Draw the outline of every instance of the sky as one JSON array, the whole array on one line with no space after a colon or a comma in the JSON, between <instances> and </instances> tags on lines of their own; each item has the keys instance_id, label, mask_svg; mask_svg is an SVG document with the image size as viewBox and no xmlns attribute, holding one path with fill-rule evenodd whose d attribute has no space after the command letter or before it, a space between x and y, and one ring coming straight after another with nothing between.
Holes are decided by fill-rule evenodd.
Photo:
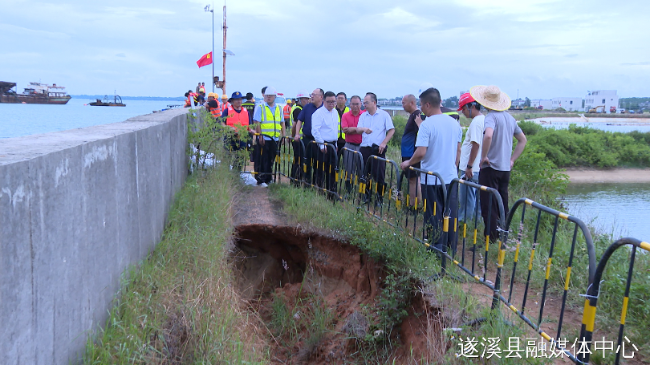
<instances>
[{"instance_id":1,"label":"sky","mask_svg":"<svg viewBox=\"0 0 650 365\"><path fill-rule=\"evenodd\" d=\"M589 90L617 90L620 97L649 96L650 54L646 42L650 1L556 0L434 0L368 1L240 0L227 2L228 48L235 55L227 57L227 92L252 92L259 97L262 86L272 86L288 97L317 88L362 95L371 90L381 97L394 97L417 92L425 82L439 88L443 98L454 96L474 85L497 85L512 98L584 97ZM198 68L195 61L212 50L212 13L204 11L204 5L213 5L215 28L215 75L221 76L223 2L208 0L114 0L107 2L68 0L49 2L18 0L0 0L0 81L18 82L19 92L31 81L60 84L71 94L111 94L115 91L122 96L181 96L200 81L210 84L212 66Z\"/></svg>"}]
</instances>

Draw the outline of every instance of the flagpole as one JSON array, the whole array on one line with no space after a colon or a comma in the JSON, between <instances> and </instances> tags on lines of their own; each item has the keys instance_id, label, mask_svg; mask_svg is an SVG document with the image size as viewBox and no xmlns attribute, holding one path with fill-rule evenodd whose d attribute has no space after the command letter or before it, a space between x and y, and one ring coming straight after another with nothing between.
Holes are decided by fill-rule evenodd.
<instances>
[{"instance_id":1,"label":"flagpole","mask_svg":"<svg viewBox=\"0 0 650 365\"><path fill-rule=\"evenodd\" d=\"M215 86L214 81L214 43L215 45L214 38L214 9L213 11L214 4L213 6L210 11L211 11L212 15L212 78L211 82L212 86L212 92L214 93Z\"/></svg>"}]
</instances>

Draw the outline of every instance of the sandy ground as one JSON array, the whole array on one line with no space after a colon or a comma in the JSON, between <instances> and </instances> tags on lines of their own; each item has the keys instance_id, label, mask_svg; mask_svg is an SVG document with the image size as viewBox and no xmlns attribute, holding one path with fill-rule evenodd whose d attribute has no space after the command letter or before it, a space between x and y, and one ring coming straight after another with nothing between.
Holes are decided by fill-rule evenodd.
<instances>
[{"instance_id":1,"label":"sandy ground","mask_svg":"<svg viewBox=\"0 0 650 365\"><path fill-rule=\"evenodd\" d=\"M632 169L618 168L609 170L589 169L579 169L574 168L565 170L565 174L568 175L571 183L650 183L650 168L640 169Z\"/></svg>"},{"instance_id":2,"label":"sandy ground","mask_svg":"<svg viewBox=\"0 0 650 365\"><path fill-rule=\"evenodd\" d=\"M580 117L542 117L531 119L533 121L540 124L567 123L603 123L617 125L650 125L650 119L646 118L627 118L605 117L596 117L590 118L582 116Z\"/></svg>"}]
</instances>

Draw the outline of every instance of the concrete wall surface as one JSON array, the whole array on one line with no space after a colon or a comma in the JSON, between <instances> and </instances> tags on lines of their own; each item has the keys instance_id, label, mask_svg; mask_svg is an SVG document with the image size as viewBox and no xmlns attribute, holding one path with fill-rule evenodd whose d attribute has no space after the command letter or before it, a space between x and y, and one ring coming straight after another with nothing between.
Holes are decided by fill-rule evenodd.
<instances>
[{"instance_id":1,"label":"concrete wall surface","mask_svg":"<svg viewBox=\"0 0 650 365\"><path fill-rule=\"evenodd\" d=\"M160 240L169 208L187 175L187 131L186 110L178 109L132 118L124 122L54 133L0 140L0 354L0 364L59 364L78 363L89 335L105 324L112 301L120 286L121 275L129 266L143 260Z\"/></svg>"}]
</instances>

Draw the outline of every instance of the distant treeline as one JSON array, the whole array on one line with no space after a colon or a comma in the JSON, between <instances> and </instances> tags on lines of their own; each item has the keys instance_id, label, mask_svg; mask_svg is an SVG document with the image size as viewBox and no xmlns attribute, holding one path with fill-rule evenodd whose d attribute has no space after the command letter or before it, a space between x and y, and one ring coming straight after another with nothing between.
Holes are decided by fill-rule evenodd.
<instances>
[{"instance_id":1,"label":"distant treeline","mask_svg":"<svg viewBox=\"0 0 650 365\"><path fill-rule=\"evenodd\" d=\"M633 97L629 98L623 98L619 99L619 106L622 108L626 108L629 110L646 109L650 109L649 101L650 103L650 97Z\"/></svg>"},{"instance_id":2,"label":"distant treeline","mask_svg":"<svg viewBox=\"0 0 650 365\"><path fill-rule=\"evenodd\" d=\"M568 130L546 128L533 122L525 121L518 123L528 138L528 145L537 152L542 153L558 167L597 167L601 168L620 167L650 167L650 132L645 133L636 131L627 133L611 132L585 127L581 127L574 124L570 125Z\"/></svg>"},{"instance_id":3,"label":"distant treeline","mask_svg":"<svg viewBox=\"0 0 650 365\"><path fill-rule=\"evenodd\" d=\"M140 100L163 101L183 101L186 99L183 97L162 97L140 96L121 96L121 100ZM112 99L112 95L70 95L74 98L85 99L102 99L106 96Z\"/></svg>"}]
</instances>

